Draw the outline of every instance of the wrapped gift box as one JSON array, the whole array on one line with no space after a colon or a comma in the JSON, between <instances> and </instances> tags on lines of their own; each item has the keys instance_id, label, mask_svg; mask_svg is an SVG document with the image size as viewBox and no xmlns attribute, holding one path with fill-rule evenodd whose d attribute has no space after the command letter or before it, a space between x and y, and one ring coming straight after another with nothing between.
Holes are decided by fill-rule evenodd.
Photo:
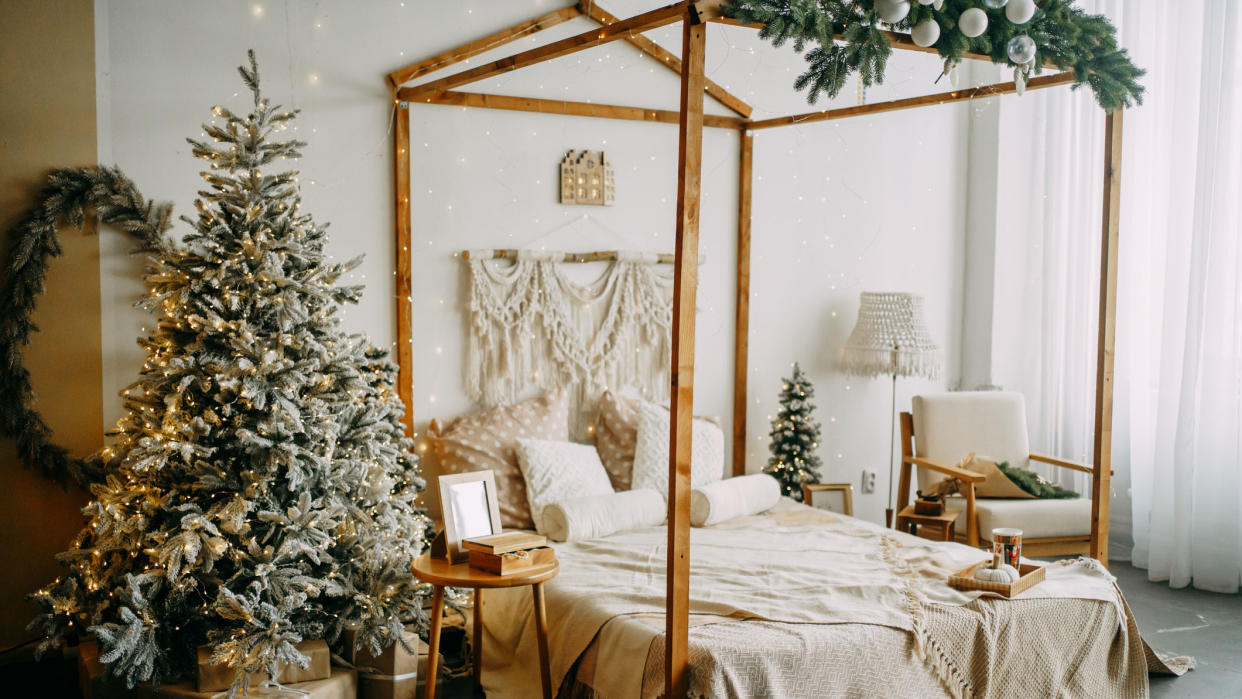
<instances>
[{"instance_id":1,"label":"wrapped gift box","mask_svg":"<svg viewBox=\"0 0 1242 699\"><path fill-rule=\"evenodd\" d=\"M83 641L78 647L78 670L80 691L85 699L132 699L136 694L136 690L127 688L124 680L113 676L108 671L107 666L100 661L97 642L92 639Z\"/></svg>"},{"instance_id":2,"label":"wrapped gift box","mask_svg":"<svg viewBox=\"0 0 1242 699\"><path fill-rule=\"evenodd\" d=\"M354 670L336 667L332 668L329 676L318 680L287 684L283 686L306 693L303 697L307 699L355 699L358 695L358 681L357 674ZM194 681L174 684L162 684L157 690L148 684L140 685L136 699L212 699L221 695L220 690L200 692L196 689ZM259 687L257 683L251 685L251 695L273 697L277 695L274 689ZM289 697L294 695L287 692L280 696Z\"/></svg>"},{"instance_id":3,"label":"wrapped gift box","mask_svg":"<svg viewBox=\"0 0 1242 699\"><path fill-rule=\"evenodd\" d=\"M429 650L427 644L421 640L415 632L406 630L405 641L417 652L411 653L404 649L400 643L394 643L377 656L372 655L368 649L353 651L356 634L352 631L346 631L344 637L346 655L359 671L359 699L412 699L418 696L419 678L425 675Z\"/></svg>"},{"instance_id":4,"label":"wrapped gift box","mask_svg":"<svg viewBox=\"0 0 1242 699\"><path fill-rule=\"evenodd\" d=\"M294 664L285 665L276 679L280 684L292 684L328 678L331 672L330 650L325 640L319 639L297 643L297 651L310 658L310 662L306 668L301 668ZM211 647L203 646L198 648L197 669L197 690L201 692L216 692L229 689L236 675L236 670L225 665L210 663ZM250 680L251 686L257 686L268 680L267 672L251 673Z\"/></svg>"}]
</instances>

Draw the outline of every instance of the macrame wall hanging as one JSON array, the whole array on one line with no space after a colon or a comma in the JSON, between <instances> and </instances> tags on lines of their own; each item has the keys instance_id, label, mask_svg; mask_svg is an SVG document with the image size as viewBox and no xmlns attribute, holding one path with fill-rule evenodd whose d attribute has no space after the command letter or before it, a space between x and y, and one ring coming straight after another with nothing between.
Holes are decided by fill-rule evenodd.
<instances>
[{"instance_id":1,"label":"macrame wall hanging","mask_svg":"<svg viewBox=\"0 0 1242 699\"><path fill-rule=\"evenodd\" d=\"M465 253L470 275L469 334L466 390L468 398L487 406L515 402L523 391L535 387L547 390L566 388L571 394L571 435L584 436L599 395L606 388L634 387L646 398L655 399L667 390L669 380L673 279L671 267L660 268L658 254L619 252L602 277L585 285L567 279L562 268L565 260L595 259L555 252L516 250L516 262L502 267L488 260L497 256L492 250Z\"/></svg>"}]
</instances>

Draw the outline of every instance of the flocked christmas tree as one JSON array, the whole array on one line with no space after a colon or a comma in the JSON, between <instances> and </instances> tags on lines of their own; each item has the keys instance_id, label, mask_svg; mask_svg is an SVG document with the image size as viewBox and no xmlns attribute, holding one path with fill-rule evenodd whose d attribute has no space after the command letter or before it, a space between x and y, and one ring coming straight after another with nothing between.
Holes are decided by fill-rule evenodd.
<instances>
[{"instance_id":1,"label":"flocked christmas tree","mask_svg":"<svg viewBox=\"0 0 1242 699\"><path fill-rule=\"evenodd\" d=\"M358 627L360 641L377 650L400 638L404 622L426 623L421 604L426 591L411 575L409 565L425 544L429 521L414 499L425 488L400 421L404 408L392 389L396 370L384 353L339 330L340 305L359 299L361 287L337 285L337 280L357 263L332 264L324 256L325 229L301 211L296 172L275 170L285 159L299 157L302 142L272 138L296 117L261 97L253 54L240 74L253 95L253 111L243 116L215 106L216 121L203 127L214 143L191 141L194 155L210 163L192 227L181 243L167 243L148 259L145 305L159 317L157 330L139 342L148 355L138 380L121 392L126 412L113 432L114 442L95 457L108 476L91 488L94 498L85 509L87 524L60 558L64 575L32 596L44 611L32 624L53 644L68 635L94 632L111 673L133 682L181 677L194 667L197 646L210 644L214 660L244 671L276 671L281 664L307 662L294 644L319 637L336 642L345 626Z\"/></svg>"},{"instance_id":2,"label":"flocked christmas tree","mask_svg":"<svg viewBox=\"0 0 1242 699\"><path fill-rule=\"evenodd\" d=\"M771 456L763 471L777 479L781 485L783 495L802 501L802 483L819 483L821 462L817 452L820 438L821 424L812 416L815 407L811 401L814 394L813 386L795 362L792 377L785 380L779 399L781 407L772 423L769 447Z\"/></svg>"}]
</instances>

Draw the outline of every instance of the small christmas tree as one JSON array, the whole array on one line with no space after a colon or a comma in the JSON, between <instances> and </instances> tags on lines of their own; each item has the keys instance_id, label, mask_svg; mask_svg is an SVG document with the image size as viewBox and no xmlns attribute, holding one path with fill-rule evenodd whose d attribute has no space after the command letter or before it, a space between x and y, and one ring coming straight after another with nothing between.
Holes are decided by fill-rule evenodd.
<instances>
[{"instance_id":1,"label":"small christmas tree","mask_svg":"<svg viewBox=\"0 0 1242 699\"><path fill-rule=\"evenodd\" d=\"M356 263L330 264L324 254L325 229L301 212L295 172L267 172L266 167L298 156L302 142L270 140L296 117L262 98L254 55L240 73L253 96L253 111L242 117L219 105L212 112L224 123L203 125L215 144L191 141L194 155L211 164L190 231L181 243L164 243L148 258L146 306L160 317L155 332L139 342L149 354L137 381L121 392L126 412L113 432L114 442L92 458L107 477L90 488L95 499L84 508L87 524L60 558L65 574L32 596L44 611L30 626L46 634L45 648L68 635L93 631L100 643L100 659L129 683L186 676L196 666L196 647L212 646L212 660L239 670L232 692L243 686L247 672L266 671L275 677L281 665L307 662L294 644L319 637L335 643L346 626L357 628L359 641L377 652L403 636L403 622L426 623L421 604L426 591L411 575L410 563L425 545L429 521L414 499L425 488L400 420L405 408L393 391L395 368L383 352L340 330L337 312L343 302L356 302L362 288L335 284Z\"/></svg>"},{"instance_id":2,"label":"small christmas tree","mask_svg":"<svg viewBox=\"0 0 1242 699\"><path fill-rule=\"evenodd\" d=\"M772 423L769 448L771 457L762 471L774 477L781 483L782 494L801 501L803 497L802 484L820 482L821 461L816 451L819 446L821 425L813 417L814 406L811 401L815 389L795 362L792 377L785 380L780 396L781 407Z\"/></svg>"}]
</instances>

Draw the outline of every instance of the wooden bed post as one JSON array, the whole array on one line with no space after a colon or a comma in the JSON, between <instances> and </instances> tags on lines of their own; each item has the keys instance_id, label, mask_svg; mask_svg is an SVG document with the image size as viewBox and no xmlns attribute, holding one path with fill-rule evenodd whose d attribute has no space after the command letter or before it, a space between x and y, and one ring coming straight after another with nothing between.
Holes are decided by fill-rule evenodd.
<instances>
[{"instance_id":1,"label":"wooden bed post","mask_svg":"<svg viewBox=\"0 0 1242 699\"><path fill-rule=\"evenodd\" d=\"M398 98L394 92L394 185L396 226L395 245L396 276L395 280L397 349L395 354L399 369L398 376L398 395L405 405L405 413L402 419L407 437L413 437L412 372L412 350L411 255L410 250L411 230L410 207L411 186L410 181L410 166L409 103Z\"/></svg>"},{"instance_id":2,"label":"wooden bed post","mask_svg":"<svg viewBox=\"0 0 1242 699\"><path fill-rule=\"evenodd\" d=\"M1114 380L1114 354L1116 310L1117 252L1119 234L1123 111L1119 109L1108 114L1105 123L1104 183L1102 213L1101 264L1095 397L1095 416L1093 445L1092 508L1090 555L1107 566L1111 469L1111 448Z\"/></svg>"},{"instance_id":3,"label":"wooden bed post","mask_svg":"<svg viewBox=\"0 0 1242 699\"><path fill-rule=\"evenodd\" d=\"M734 476L744 475L746 470L748 386L747 380L749 316L750 248L753 142L753 132L744 128L739 132L740 140L739 145L740 155L738 201L736 298L735 307L735 333L732 471Z\"/></svg>"},{"instance_id":4,"label":"wooden bed post","mask_svg":"<svg viewBox=\"0 0 1242 699\"><path fill-rule=\"evenodd\" d=\"M688 634L691 458L696 290L697 282L704 89L704 56L706 29L694 5L689 4L683 19L682 66L680 106L675 278L673 304L668 522L665 697L685 697L688 685Z\"/></svg>"}]
</instances>

